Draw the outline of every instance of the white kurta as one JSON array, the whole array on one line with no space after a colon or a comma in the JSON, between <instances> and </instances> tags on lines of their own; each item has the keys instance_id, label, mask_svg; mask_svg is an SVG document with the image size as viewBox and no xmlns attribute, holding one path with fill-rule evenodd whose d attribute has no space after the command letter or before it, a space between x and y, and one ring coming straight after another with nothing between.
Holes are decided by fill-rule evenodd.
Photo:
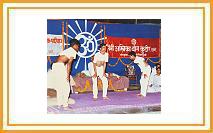
<instances>
[{"instance_id":1,"label":"white kurta","mask_svg":"<svg viewBox=\"0 0 213 133\"><path fill-rule=\"evenodd\" d=\"M64 55L70 59L72 56L74 60L75 59L76 59L77 52L71 47L69 48L68 48L65 50L59 53L59 55Z\"/></svg>"},{"instance_id":2,"label":"white kurta","mask_svg":"<svg viewBox=\"0 0 213 133\"><path fill-rule=\"evenodd\" d=\"M156 74L154 75L152 81L151 79L149 84L153 86L149 87L147 92L152 93L157 92L161 92L161 75L157 76L159 75Z\"/></svg>"},{"instance_id":3,"label":"white kurta","mask_svg":"<svg viewBox=\"0 0 213 133\"><path fill-rule=\"evenodd\" d=\"M144 97L146 96L149 83L149 79L151 71L151 67L148 65L146 66L144 62L144 58L136 56L136 60L135 58L134 63L136 63L140 68L142 73L140 81L141 89L140 95L141 93ZM147 77L144 77L145 74Z\"/></svg>"},{"instance_id":4,"label":"white kurta","mask_svg":"<svg viewBox=\"0 0 213 133\"><path fill-rule=\"evenodd\" d=\"M92 61L98 65L97 67L96 65L97 76L101 79L103 86L103 97L106 97L107 95L108 83L108 79L104 76L103 75L104 72L105 74L103 64L104 62L108 62L108 53L102 54L99 52L97 53L96 53L94 57L94 61ZM96 98L97 98L98 94L97 79L98 78L92 78L93 82L93 97ZM92 77L94 74L93 74L94 72L92 70L94 70L94 67L93 69L91 68L91 73ZM90 66L92 67L93 66L91 65L87 67L91 67Z\"/></svg>"},{"instance_id":5,"label":"white kurta","mask_svg":"<svg viewBox=\"0 0 213 133\"><path fill-rule=\"evenodd\" d=\"M136 56L135 61L134 59L134 63L136 63L140 68L142 71L144 64L144 60L146 60L142 57Z\"/></svg>"}]
</instances>

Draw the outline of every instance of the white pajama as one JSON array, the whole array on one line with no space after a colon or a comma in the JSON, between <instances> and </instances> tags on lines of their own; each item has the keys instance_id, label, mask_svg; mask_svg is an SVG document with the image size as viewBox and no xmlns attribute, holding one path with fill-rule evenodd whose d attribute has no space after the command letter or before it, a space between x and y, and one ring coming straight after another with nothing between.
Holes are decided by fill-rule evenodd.
<instances>
[{"instance_id":1,"label":"white pajama","mask_svg":"<svg viewBox=\"0 0 213 133\"><path fill-rule=\"evenodd\" d=\"M67 107L68 105L68 99L70 91L70 87L69 83L66 78L67 78L67 74L66 65L65 67L64 63L53 63L52 68L53 69L49 71L47 77L47 88L54 88L57 92L57 105L64 105L62 106Z\"/></svg>"},{"instance_id":2,"label":"white pajama","mask_svg":"<svg viewBox=\"0 0 213 133\"><path fill-rule=\"evenodd\" d=\"M140 83L141 87L140 92L141 90L140 94L141 94L145 97L147 93L148 86L149 82L149 77L144 78L144 76L141 76Z\"/></svg>"},{"instance_id":3,"label":"white pajama","mask_svg":"<svg viewBox=\"0 0 213 133\"><path fill-rule=\"evenodd\" d=\"M93 98L97 98L98 94L98 90L97 81L97 77L95 78L92 77L93 85Z\"/></svg>"},{"instance_id":4,"label":"white pajama","mask_svg":"<svg viewBox=\"0 0 213 133\"><path fill-rule=\"evenodd\" d=\"M145 64L142 68L142 73L140 81L141 89L141 93L139 94L141 94L145 97L146 96L149 83L150 76L151 68L149 65L145 66ZM146 75L146 77L143 76Z\"/></svg>"},{"instance_id":5,"label":"white pajama","mask_svg":"<svg viewBox=\"0 0 213 133\"><path fill-rule=\"evenodd\" d=\"M104 73L103 69L103 66L99 67L96 67L97 72L97 76L101 79L103 87L103 95L101 96L106 97L107 95L108 81L108 79L107 78L103 76L103 71ZM93 98L97 98L98 96L98 88L97 84L99 84L97 82L98 78L96 78L98 77L94 78L92 76L93 86ZM93 76L95 74L91 75Z\"/></svg>"},{"instance_id":6,"label":"white pajama","mask_svg":"<svg viewBox=\"0 0 213 133\"><path fill-rule=\"evenodd\" d=\"M101 79L103 87L103 95L101 96L106 97L107 95L108 81L108 80L104 75L103 77L104 69L103 71L103 66L99 67L96 67L97 72L97 76ZM93 92L94 92L93 95L94 93L94 98L97 97L98 91L98 89L94 89ZM97 77L96 80L97 82Z\"/></svg>"}]
</instances>

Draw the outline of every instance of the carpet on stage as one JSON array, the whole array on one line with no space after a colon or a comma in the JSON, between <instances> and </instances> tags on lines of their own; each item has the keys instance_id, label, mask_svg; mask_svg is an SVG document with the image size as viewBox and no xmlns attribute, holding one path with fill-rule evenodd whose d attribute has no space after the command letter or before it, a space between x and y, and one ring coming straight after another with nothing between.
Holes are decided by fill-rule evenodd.
<instances>
[{"instance_id":1,"label":"carpet on stage","mask_svg":"<svg viewBox=\"0 0 213 133\"><path fill-rule=\"evenodd\" d=\"M69 105L69 108L64 109L64 108L56 106L56 98L48 98L47 103L48 101L47 113L50 114L125 114L146 113L160 113L161 109L161 94L160 92L156 93L148 93L146 97L142 98L136 95L140 92L137 90L133 90L135 91L119 92L108 92L108 97L111 99L107 100L103 100L102 98L102 94L100 91L98 95L99 96L97 101L93 101L93 98L92 93L74 94L70 96L75 100L75 104L71 105Z\"/></svg>"}]
</instances>

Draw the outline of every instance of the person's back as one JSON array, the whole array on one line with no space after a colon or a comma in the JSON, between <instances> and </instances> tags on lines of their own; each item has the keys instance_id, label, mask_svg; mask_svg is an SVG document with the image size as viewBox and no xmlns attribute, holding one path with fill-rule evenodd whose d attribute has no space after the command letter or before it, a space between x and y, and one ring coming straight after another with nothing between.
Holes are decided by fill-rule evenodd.
<instances>
[{"instance_id":1,"label":"person's back","mask_svg":"<svg viewBox=\"0 0 213 133\"><path fill-rule=\"evenodd\" d=\"M69 61L71 59L76 59L77 51L78 53L80 45L78 40L76 39L72 39L70 42L70 47L66 49L59 53L59 55L56 60L56 64L58 62L64 63L66 65ZM77 44L79 45L76 45Z\"/></svg>"}]
</instances>

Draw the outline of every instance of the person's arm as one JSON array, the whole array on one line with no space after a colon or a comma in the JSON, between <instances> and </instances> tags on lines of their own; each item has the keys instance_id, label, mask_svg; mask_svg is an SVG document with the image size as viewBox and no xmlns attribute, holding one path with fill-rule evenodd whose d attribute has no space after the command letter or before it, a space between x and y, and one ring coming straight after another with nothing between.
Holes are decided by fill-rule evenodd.
<instances>
[{"instance_id":1,"label":"person's arm","mask_svg":"<svg viewBox=\"0 0 213 133\"><path fill-rule=\"evenodd\" d=\"M94 78L98 77L97 76L97 75L96 62L95 64L93 61L94 74L94 75L91 76Z\"/></svg>"},{"instance_id":2,"label":"person's arm","mask_svg":"<svg viewBox=\"0 0 213 133\"><path fill-rule=\"evenodd\" d=\"M143 72L144 78L148 78L148 66L145 67L144 65L144 67L143 70L144 68Z\"/></svg>"},{"instance_id":3,"label":"person's arm","mask_svg":"<svg viewBox=\"0 0 213 133\"><path fill-rule=\"evenodd\" d=\"M96 70L97 62L97 58L95 54L93 62L94 73L96 73L92 76L95 78L97 77L97 68Z\"/></svg>"},{"instance_id":4,"label":"person's arm","mask_svg":"<svg viewBox=\"0 0 213 133\"><path fill-rule=\"evenodd\" d=\"M104 62L103 67L103 76L107 77L106 76L105 72L106 70L106 62Z\"/></svg>"},{"instance_id":5,"label":"person's arm","mask_svg":"<svg viewBox=\"0 0 213 133\"><path fill-rule=\"evenodd\" d=\"M67 65L67 81L70 81L70 77L71 67L73 61L73 57L71 57L68 62Z\"/></svg>"},{"instance_id":6,"label":"person's arm","mask_svg":"<svg viewBox=\"0 0 213 133\"><path fill-rule=\"evenodd\" d=\"M109 59L109 56L107 52L105 56L105 61L103 65L103 76L107 77L106 76L106 73L105 75L106 69L106 65Z\"/></svg>"}]
</instances>

